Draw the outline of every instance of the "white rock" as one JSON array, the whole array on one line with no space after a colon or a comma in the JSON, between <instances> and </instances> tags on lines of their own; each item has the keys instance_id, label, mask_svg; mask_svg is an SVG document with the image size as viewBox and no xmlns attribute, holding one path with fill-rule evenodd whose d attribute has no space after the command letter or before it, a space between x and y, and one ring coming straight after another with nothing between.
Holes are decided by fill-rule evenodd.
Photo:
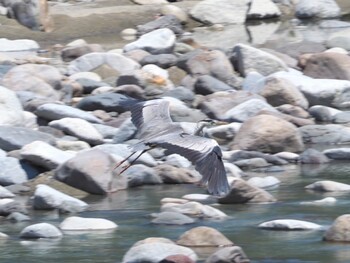
<instances>
[{"instance_id":1,"label":"white rock","mask_svg":"<svg viewBox=\"0 0 350 263\"><path fill-rule=\"evenodd\" d=\"M181 213L186 215L190 215L194 216L212 218L225 218L228 216L227 215L219 210L208 205L204 205L197 202L191 201L193 202L188 202L183 204L179 203L164 203L161 207L161 211L164 212L176 212Z\"/></svg>"},{"instance_id":2,"label":"white rock","mask_svg":"<svg viewBox=\"0 0 350 263\"><path fill-rule=\"evenodd\" d=\"M76 231L97 230L109 230L114 229L118 227L118 225L111 221L106 219L100 218L86 218L74 216L66 218L60 225L59 228L65 231Z\"/></svg>"},{"instance_id":3,"label":"white rock","mask_svg":"<svg viewBox=\"0 0 350 263\"><path fill-rule=\"evenodd\" d=\"M306 186L305 188L308 189L319 191L350 191L350 185L348 184L341 183L337 182L324 180L325 181L318 181L312 184Z\"/></svg>"},{"instance_id":4,"label":"white rock","mask_svg":"<svg viewBox=\"0 0 350 263\"><path fill-rule=\"evenodd\" d=\"M92 124L85 120L76 118L70 118L66 117L68 118L63 118L59 120L51 121L49 124L50 127L53 127L59 129L68 134L76 137L82 140L94 145L103 143L103 137Z\"/></svg>"},{"instance_id":5,"label":"white rock","mask_svg":"<svg viewBox=\"0 0 350 263\"><path fill-rule=\"evenodd\" d=\"M253 177L246 181L250 184L256 187L262 188L264 189L269 188L273 188L279 186L280 182L280 180L273 176L268 176L264 177Z\"/></svg>"},{"instance_id":6,"label":"white rock","mask_svg":"<svg viewBox=\"0 0 350 263\"><path fill-rule=\"evenodd\" d=\"M46 168L51 170L57 168L61 164L68 160L74 156L74 154L67 152L61 150L45 142L41 141L35 141L28 144L23 147L20 152L22 158L31 162L35 164Z\"/></svg>"},{"instance_id":7,"label":"white rock","mask_svg":"<svg viewBox=\"0 0 350 263\"><path fill-rule=\"evenodd\" d=\"M22 168L20 164L18 159L13 157L7 157L3 158L0 158L0 184L4 186L15 184L20 184L25 182L28 181L27 175L25 171Z\"/></svg>"},{"instance_id":8,"label":"white rock","mask_svg":"<svg viewBox=\"0 0 350 263\"><path fill-rule=\"evenodd\" d=\"M238 178L241 178L244 173L238 166L232 163L228 163L224 162L224 166L229 180L230 177Z\"/></svg>"},{"instance_id":9,"label":"white rock","mask_svg":"<svg viewBox=\"0 0 350 263\"><path fill-rule=\"evenodd\" d=\"M182 196L182 198L190 201L203 202L213 202L217 201L217 198L211 195L203 194L189 194Z\"/></svg>"},{"instance_id":10,"label":"white rock","mask_svg":"<svg viewBox=\"0 0 350 263\"><path fill-rule=\"evenodd\" d=\"M299 154L294 153L290 152L280 152L273 155L282 159L286 160L290 162L295 162L299 160Z\"/></svg>"},{"instance_id":11,"label":"white rock","mask_svg":"<svg viewBox=\"0 0 350 263\"><path fill-rule=\"evenodd\" d=\"M162 212L157 214L153 214L151 215L155 217L151 222L157 224L176 225L179 225L190 224L195 222L195 220L183 214L175 212Z\"/></svg>"},{"instance_id":12,"label":"white rock","mask_svg":"<svg viewBox=\"0 0 350 263\"><path fill-rule=\"evenodd\" d=\"M173 244L161 243L147 243L136 246L131 247L123 257L122 263L139 262L149 262L156 263L171 255L176 255L178 254L187 256L196 262L198 257L194 251L189 248Z\"/></svg>"},{"instance_id":13,"label":"white rock","mask_svg":"<svg viewBox=\"0 0 350 263\"><path fill-rule=\"evenodd\" d=\"M39 116L48 120L54 120L61 119L67 117L84 119L85 120L94 123L103 123L100 119L96 117L92 114L88 112L66 105L51 103L45 103L47 104L40 105L37 109L35 113Z\"/></svg>"},{"instance_id":14,"label":"white rock","mask_svg":"<svg viewBox=\"0 0 350 263\"><path fill-rule=\"evenodd\" d=\"M23 51L36 50L40 48L40 47L36 41L28 39L23 39L11 40L4 38L0 38L0 52L7 52L12 51L10 52L19 51Z\"/></svg>"},{"instance_id":15,"label":"white rock","mask_svg":"<svg viewBox=\"0 0 350 263\"><path fill-rule=\"evenodd\" d=\"M325 198L320 200L310 201L306 201L300 202L300 204L305 205L333 205L337 202L336 198L332 197L327 197Z\"/></svg>"},{"instance_id":16,"label":"white rock","mask_svg":"<svg viewBox=\"0 0 350 263\"><path fill-rule=\"evenodd\" d=\"M232 119L236 121L240 121L243 122L249 118L254 116L259 112L262 110L266 110L272 112L278 112L276 109L266 102L260 99L251 99L241 103L229 110L225 113L225 118L228 119Z\"/></svg>"},{"instance_id":17,"label":"white rock","mask_svg":"<svg viewBox=\"0 0 350 263\"><path fill-rule=\"evenodd\" d=\"M165 163L168 164L178 167L183 167L187 168L191 166L192 165L190 161L184 157L178 154L172 154L164 157L165 161Z\"/></svg>"},{"instance_id":18,"label":"white rock","mask_svg":"<svg viewBox=\"0 0 350 263\"><path fill-rule=\"evenodd\" d=\"M0 186L0 198L11 198L15 196L13 193L4 187L2 186Z\"/></svg>"},{"instance_id":19,"label":"white rock","mask_svg":"<svg viewBox=\"0 0 350 263\"><path fill-rule=\"evenodd\" d=\"M9 237L7 234L0 232L0 239L5 239Z\"/></svg>"},{"instance_id":20,"label":"white rock","mask_svg":"<svg viewBox=\"0 0 350 263\"><path fill-rule=\"evenodd\" d=\"M332 0L299 0L295 7L295 15L299 18L310 18L314 17L323 18L332 18L337 17L341 15L341 11L336 1Z\"/></svg>"},{"instance_id":21,"label":"white rock","mask_svg":"<svg viewBox=\"0 0 350 263\"><path fill-rule=\"evenodd\" d=\"M94 52L82 56L70 62L68 69L68 74L71 75L78 72L85 71L91 71L105 64L118 71L121 75L125 74L129 74L140 68L139 64L133 60L122 55L117 53L107 52L106 53L100 52Z\"/></svg>"},{"instance_id":22,"label":"white rock","mask_svg":"<svg viewBox=\"0 0 350 263\"><path fill-rule=\"evenodd\" d=\"M142 35L139 39L124 46L124 51L126 52L137 49L142 49L154 54L171 53L175 45L176 37L173 31L167 28L161 28L163 29L158 29Z\"/></svg>"},{"instance_id":23,"label":"white rock","mask_svg":"<svg viewBox=\"0 0 350 263\"><path fill-rule=\"evenodd\" d=\"M318 230L323 228L322 226L314 223L305 221L290 219L281 219L279 220L274 220L266 222L259 224L259 228L269 229L288 230Z\"/></svg>"},{"instance_id":24,"label":"white rock","mask_svg":"<svg viewBox=\"0 0 350 263\"><path fill-rule=\"evenodd\" d=\"M22 126L24 125L24 118L23 109L21 103L16 95L16 93L9 89L2 86L0 86L0 125Z\"/></svg>"},{"instance_id":25,"label":"white rock","mask_svg":"<svg viewBox=\"0 0 350 263\"><path fill-rule=\"evenodd\" d=\"M211 24L243 24L246 19L246 14L248 10L248 6L247 1L218 0L203 0L194 6L190 11L190 15L196 19L204 23Z\"/></svg>"},{"instance_id":26,"label":"white rock","mask_svg":"<svg viewBox=\"0 0 350 263\"><path fill-rule=\"evenodd\" d=\"M52 225L47 223L39 223L32 225L28 226L21 231L20 236L22 238L57 238L62 236L62 234L59 229Z\"/></svg>"},{"instance_id":27,"label":"white rock","mask_svg":"<svg viewBox=\"0 0 350 263\"><path fill-rule=\"evenodd\" d=\"M33 203L33 207L36 209L48 209L63 208L68 205L75 208L78 212L83 211L88 207L88 204L78 199L65 194L47 185L40 184L36 186L34 194Z\"/></svg>"}]
</instances>

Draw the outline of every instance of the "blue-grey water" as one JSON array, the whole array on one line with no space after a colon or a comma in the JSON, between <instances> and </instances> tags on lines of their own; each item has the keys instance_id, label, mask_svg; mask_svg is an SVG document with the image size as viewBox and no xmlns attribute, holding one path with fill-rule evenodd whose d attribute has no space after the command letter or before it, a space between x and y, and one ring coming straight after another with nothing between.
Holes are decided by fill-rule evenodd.
<instances>
[{"instance_id":1,"label":"blue-grey water","mask_svg":"<svg viewBox=\"0 0 350 263\"><path fill-rule=\"evenodd\" d=\"M189 193L205 193L205 190L193 185L170 185L146 186L118 192L107 197L95 196L89 196L86 200L91 206L90 210L79 214L83 217L92 217L105 218L117 223L119 227L115 231L105 232L65 232L63 238L56 240L43 240L33 241L19 239L19 233L24 227L35 222L47 222L58 226L65 216L59 215L55 212L37 212L31 215L33 221L21 223L11 223L3 220L0 225L0 231L10 235L9 239L0 241L0 262L8 263L17 262L29 263L40 262L64 262L68 263L83 262L103 263L120 262L123 256L131 245L137 241L149 237L165 237L176 241L183 232L197 226L208 226L216 228L237 245L241 246L251 261L256 263L275 262L328 262L350 262L350 244L325 242L321 240L325 231L275 231L258 229L257 224L269 220L286 218L310 221L328 227L339 215L350 213L350 193L324 193L309 191L303 188L308 184L320 180L332 180L345 183L350 183L350 165L344 161L320 166L308 165L301 166L297 165L288 166L285 172L272 174L281 180L281 185L270 192L279 200L272 204L217 205L216 207L229 215L229 219L221 220L200 219L194 224L182 226L156 225L152 224L150 214L154 212L159 212L161 199L165 197L179 197ZM334 196L338 200L334 205L320 206L300 205L300 201L318 200L328 196ZM211 253L213 249L197 250L198 255L203 259ZM260 173L262 177L268 174Z\"/></svg>"}]
</instances>

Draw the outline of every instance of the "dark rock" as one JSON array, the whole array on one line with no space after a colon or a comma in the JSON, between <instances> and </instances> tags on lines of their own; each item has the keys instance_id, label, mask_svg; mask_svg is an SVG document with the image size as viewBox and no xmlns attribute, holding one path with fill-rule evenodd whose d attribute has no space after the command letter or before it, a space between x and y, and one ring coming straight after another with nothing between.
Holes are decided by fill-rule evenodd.
<instances>
[{"instance_id":1,"label":"dark rock","mask_svg":"<svg viewBox=\"0 0 350 263\"><path fill-rule=\"evenodd\" d=\"M221 91L234 90L232 87L221 81L209 75L204 75L199 77L198 77L194 85L195 92L198 94L205 95Z\"/></svg>"},{"instance_id":2,"label":"dark rock","mask_svg":"<svg viewBox=\"0 0 350 263\"><path fill-rule=\"evenodd\" d=\"M144 65L150 64L154 64L160 67L165 69L170 67L176 65L177 61L177 57L175 55L171 54L160 54L156 55L148 55L142 58L139 63L143 66Z\"/></svg>"},{"instance_id":3,"label":"dark rock","mask_svg":"<svg viewBox=\"0 0 350 263\"><path fill-rule=\"evenodd\" d=\"M83 88L83 93L88 94L92 93L92 91L100 87L105 86L109 86L108 84L100 81L98 81L91 79L84 78L80 78L76 80Z\"/></svg>"},{"instance_id":4,"label":"dark rock","mask_svg":"<svg viewBox=\"0 0 350 263\"><path fill-rule=\"evenodd\" d=\"M114 93L105 93L107 94L102 94L89 96L82 99L76 106L77 108L88 111L92 111L94 110L101 109L107 112L114 111L120 113L127 111L132 104L136 102L137 102L137 100L128 96L122 94Z\"/></svg>"},{"instance_id":5,"label":"dark rock","mask_svg":"<svg viewBox=\"0 0 350 263\"><path fill-rule=\"evenodd\" d=\"M137 31L139 35L142 35L149 32L162 28L168 28L174 32L176 34L182 34L183 32L181 22L176 16L172 15L166 15L147 23L143 25L138 25L137 27Z\"/></svg>"}]
</instances>

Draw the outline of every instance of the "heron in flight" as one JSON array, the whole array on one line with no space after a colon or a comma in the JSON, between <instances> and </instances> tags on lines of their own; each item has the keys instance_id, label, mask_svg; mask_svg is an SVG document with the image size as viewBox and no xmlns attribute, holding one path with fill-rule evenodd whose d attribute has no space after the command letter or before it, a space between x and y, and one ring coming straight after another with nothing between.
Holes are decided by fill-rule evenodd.
<instances>
[{"instance_id":1,"label":"heron in flight","mask_svg":"<svg viewBox=\"0 0 350 263\"><path fill-rule=\"evenodd\" d=\"M134 104L131 108L131 117L133 124L138 128L138 136L141 141L132 146L133 152L125 159L116 165L116 168L129 159L133 154L139 153L135 159L120 172L120 174L132 165L142 154L155 147L160 147L166 149L167 153L176 153L181 155L191 161L195 168L202 176L201 183L207 184L208 192L214 195L225 195L230 189L227 179L225 168L222 161L222 153L218 144L215 140L199 136L198 135L202 132L203 128L214 122L213 120L205 120L200 122L194 134L189 134L184 131L180 124L172 121L169 111L169 101L162 99L156 99Z\"/></svg>"}]
</instances>

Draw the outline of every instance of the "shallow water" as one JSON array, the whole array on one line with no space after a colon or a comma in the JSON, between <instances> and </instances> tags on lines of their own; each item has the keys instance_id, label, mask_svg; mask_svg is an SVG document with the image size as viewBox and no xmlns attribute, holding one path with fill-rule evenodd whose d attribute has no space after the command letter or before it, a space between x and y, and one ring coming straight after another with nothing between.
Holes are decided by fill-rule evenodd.
<instances>
[{"instance_id":1,"label":"shallow water","mask_svg":"<svg viewBox=\"0 0 350 263\"><path fill-rule=\"evenodd\" d=\"M90 196L85 201L91 204L90 211L83 212L79 216L105 218L113 221L119 225L118 230L103 232L65 232L63 238L56 240L50 240L28 241L19 239L19 233L25 226L38 222L47 222L58 226L65 216L60 216L55 212L36 212L32 216L33 221L22 223L11 223L4 221L0 226L0 231L11 235L8 240L0 242L0 262L89 262L100 263L120 262L123 256L131 245L137 241L149 237L164 237L176 240L187 230L197 226L208 226L216 228L237 245L241 246L250 259L255 263L274 262L350 262L350 244L338 243L331 243L322 241L323 231L275 231L258 229L257 225L264 221L284 218L306 220L327 227L340 215L349 213L350 193L321 193L304 190L304 186L315 181L326 179L349 183L350 166L346 163L336 163L320 166L303 165L301 168L296 165L289 166L285 172L270 174L275 176L281 180L281 186L271 192L279 201L273 204L237 205L215 205L229 216L228 220L218 220L198 219L195 224L180 226L156 225L152 224L150 214L154 212L159 212L160 200L164 197L179 197L189 193L202 193L206 191L193 185L178 185L146 186L116 193L108 197ZM328 196L334 196L338 200L335 205L322 206L300 205L300 201L321 199ZM198 254L202 260L216 249L196 249Z\"/></svg>"}]
</instances>

